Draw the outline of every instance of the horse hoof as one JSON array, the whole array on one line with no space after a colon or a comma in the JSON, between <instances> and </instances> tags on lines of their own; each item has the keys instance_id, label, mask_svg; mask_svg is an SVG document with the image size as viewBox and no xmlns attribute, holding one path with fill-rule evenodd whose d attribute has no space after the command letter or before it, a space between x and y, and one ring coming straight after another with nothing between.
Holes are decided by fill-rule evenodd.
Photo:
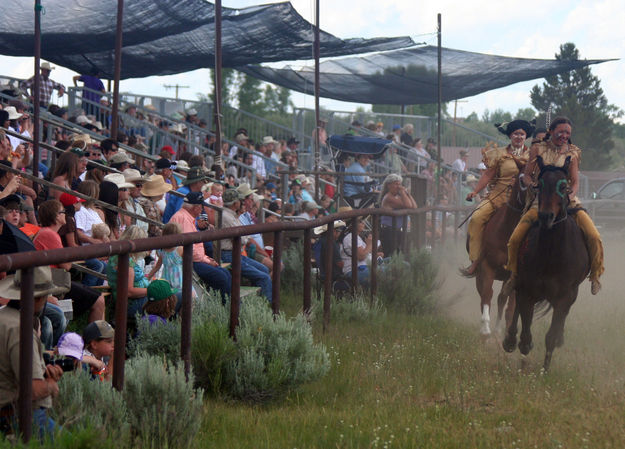
<instances>
[{"instance_id":1,"label":"horse hoof","mask_svg":"<svg viewBox=\"0 0 625 449\"><path fill-rule=\"evenodd\" d=\"M520 342L519 345L519 349L522 355L528 355L531 350L533 347L533 343L531 342L526 343L524 342Z\"/></svg>"},{"instance_id":2,"label":"horse hoof","mask_svg":"<svg viewBox=\"0 0 625 449\"><path fill-rule=\"evenodd\" d=\"M504 350L505 351L509 353L513 352L515 350L516 346L516 338L507 336L503 341L502 346Z\"/></svg>"},{"instance_id":3,"label":"horse hoof","mask_svg":"<svg viewBox=\"0 0 625 449\"><path fill-rule=\"evenodd\" d=\"M483 321L480 330L480 335L484 337L486 336L490 336L491 334L490 323L486 321Z\"/></svg>"}]
</instances>

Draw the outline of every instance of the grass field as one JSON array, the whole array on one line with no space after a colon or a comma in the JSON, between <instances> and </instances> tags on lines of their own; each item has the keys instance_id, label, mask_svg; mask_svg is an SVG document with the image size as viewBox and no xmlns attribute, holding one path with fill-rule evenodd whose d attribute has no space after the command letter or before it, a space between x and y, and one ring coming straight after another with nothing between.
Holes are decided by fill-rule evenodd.
<instances>
[{"instance_id":1,"label":"grass field","mask_svg":"<svg viewBox=\"0 0 625 449\"><path fill-rule=\"evenodd\" d=\"M252 406L207 399L203 430L197 439L197 447L256 448L617 448L625 447L625 360L623 340L625 313L618 269L624 248L618 235L613 240L606 242L607 270L601 295L590 297L588 283L582 284L579 298L570 315L565 331L565 346L555 352L551 372L541 373L547 317L534 325L535 348L524 361L518 353L506 354L501 350L499 336L483 342L478 335L478 301L472 280L460 279L454 272L465 256L455 251L441 262L445 272L451 273L443 281L438 313L430 316L410 316L390 312L372 322L342 322L335 319L325 336L318 327L314 335L328 347L333 367L325 378L288 396L285 401L264 406ZM299 307L295 297L286 298L289 311Z\"/></svg>"}]
</instances>

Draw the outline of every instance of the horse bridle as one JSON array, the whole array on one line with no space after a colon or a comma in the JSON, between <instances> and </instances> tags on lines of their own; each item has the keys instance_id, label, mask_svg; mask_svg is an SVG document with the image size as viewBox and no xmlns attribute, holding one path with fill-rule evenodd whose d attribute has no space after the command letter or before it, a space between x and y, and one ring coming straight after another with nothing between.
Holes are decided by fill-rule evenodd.
<instances>
[{"instance_id":1,"label":"horse bridle","mask_svg":"<svg viewBox=\"0 0 625 449\"><path fill-rule=\"evenodd\" d=\"M555 189L557 194L561 199L561 208L563 211L563 217L555 220L552 226L564 221L568 218L568 209L569 199L567 189L568 185L568 181L565 177L557 181ZM544 186L544 180L541 178L546 171L561 171L567 175L567 171L563 167L546 166L539 171L538 182L540 185L533 186L537 193L539 205L539 211L540 209L540 197L539 192ZM552 167L548 169L547 167Z\"/></svg>"}]
</instances>

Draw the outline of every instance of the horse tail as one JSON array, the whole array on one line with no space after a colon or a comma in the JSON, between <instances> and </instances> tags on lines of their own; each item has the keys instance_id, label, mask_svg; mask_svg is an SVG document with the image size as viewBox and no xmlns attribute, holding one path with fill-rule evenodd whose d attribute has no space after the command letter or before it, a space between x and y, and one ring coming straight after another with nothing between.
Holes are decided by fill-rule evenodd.
<instances>
[{"instance_id":1,"label":"horse tail","mask_svg":"<svg viewBox=\"0 0 625 449\"><path fill-rule=\"evenodd\" d=\"M534 308L534 314L537 319L539 319L543 317L548 314L552 307L548 300L544 299L535 303Z\"/></svg>"}]
</instances>

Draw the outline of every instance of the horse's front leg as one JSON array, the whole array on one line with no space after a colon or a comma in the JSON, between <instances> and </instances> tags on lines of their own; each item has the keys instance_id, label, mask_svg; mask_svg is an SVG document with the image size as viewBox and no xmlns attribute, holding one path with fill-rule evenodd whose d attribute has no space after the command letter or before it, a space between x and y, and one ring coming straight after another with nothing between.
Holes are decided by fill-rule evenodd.
<instances>
[{"instance_id":1,"label":"horse's front leg","mask_svg":"<svg viewBox=\"0 0 625 449\"><path fill-rule=\"evenodd\" d=\"M490 323L490 309L493 293L494 271L483 261L482 261L476 277L476 286L481 299L480 303L481 323L480 334L483 336L488 336L491 334Z\"/></svg>"},{"instance_id":2,"label":"horse's front leg","mask_svg":"<svg viewBox=\"0 0 625 449\"><path fill-rule=\"evenodd\" d=\"M520 310L520 314L522 323L522 328L520 337L519 348L520 352L524 355L528 355L533 347L531 331L531 326L533 318L534 308L535 301L526 294L517 291L517 306Z\"/></svg>"},{"instance_id":3,"label":"horse's front leg","mask_svg":"<svg viewBox=\"0 0 625 449\"><path fill-rule=\"evenodd\" d=\"M551 324L545 338L546 350L543 367L545 371L548 371L552 358L553 351L557 347L561 347L564 343L564 325L571 306L575 299L574 297L572 301L565 299L558 301L553 307L553 312Z\"/></svg>"},{"instance_id":4,"label":"horse's front leg","mask_svg":"<svg viewBox=\"0 0 625 449\"><path fill-rule=\"evenodd\" d=\"M506 336L502 344L503 349L507 352L512 352L515 350L517 341L517 335L518 329L517 329L520 310L518 301L516 301L513 314L509 325L507 331Z\"/></svg>"}]
</instances>

